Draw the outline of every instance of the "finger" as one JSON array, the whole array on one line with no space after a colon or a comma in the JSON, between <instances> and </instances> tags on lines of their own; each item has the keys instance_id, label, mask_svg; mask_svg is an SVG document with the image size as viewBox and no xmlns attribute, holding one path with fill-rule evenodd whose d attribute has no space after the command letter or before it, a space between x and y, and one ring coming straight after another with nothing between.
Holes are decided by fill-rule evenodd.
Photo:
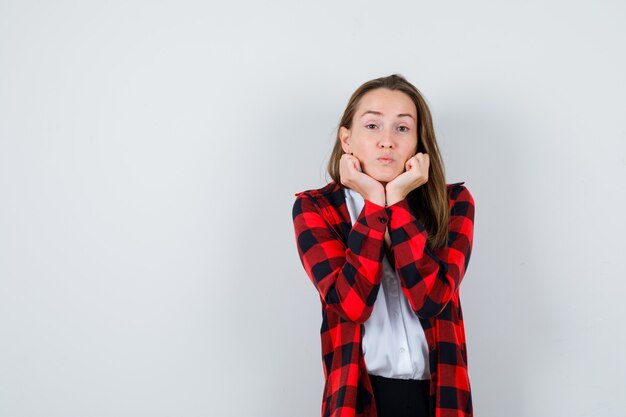
<instances>
[{"instance_id":1,"label":"finger","mask_svg":"<svg viewBox=\"0 0 626 417\"><path fill-rule=\"evenodd\" d=\"M350 168L356 168L357 159L351 155L347 154L344 154L346 165Z\"/></svg>"},{"instance_id":2,"label":"finger","mask_svg":"<svg viewBox=\"0 0 626 417\"><path fill-rule=\"evenodd\" d=\"M354 158L354 166L357 171L362 172L362 167L361 169L360 161L356 158Z\"/></svg>"},{"instance_id":3,"label":"finger","mask_svg":"<svg viewBox=\"0 0 626 417\"><path fill-rule=\"evenodd\" d=\"M360 170L360 163L359 159L355 157L351 154L344 154L344 155L349 162L350 167L353 168L358 171Z\"/></svg>"}]
</instances>

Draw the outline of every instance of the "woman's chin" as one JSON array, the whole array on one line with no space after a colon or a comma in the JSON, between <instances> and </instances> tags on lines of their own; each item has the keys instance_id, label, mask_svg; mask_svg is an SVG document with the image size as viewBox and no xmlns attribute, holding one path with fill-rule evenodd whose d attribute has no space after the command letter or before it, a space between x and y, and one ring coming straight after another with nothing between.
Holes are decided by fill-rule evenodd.
<instances>
[{"instance_id":1,"label":"woman's chin","mask_svg":"<svg viewBox=\"0 0 626 417\"><path fill-rule=\"evenodd\" d=\"M385 173L381 173L375 172L377 173L367 174L369 175L373 178L382 183L385 184L392 181L392 180L396 178L399 174L391 173L387 172Z\"/></svg>"}]
</instances>

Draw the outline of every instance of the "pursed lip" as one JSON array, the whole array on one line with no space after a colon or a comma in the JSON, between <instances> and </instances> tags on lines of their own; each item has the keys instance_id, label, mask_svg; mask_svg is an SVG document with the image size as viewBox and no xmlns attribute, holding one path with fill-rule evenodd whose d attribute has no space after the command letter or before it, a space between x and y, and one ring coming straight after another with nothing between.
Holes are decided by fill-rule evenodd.
<instances>
[{"instance_id":1,"label":"pursed lip","mask_svg":"<svg viewBox=\"0 0 626 417\"><path fill-rule=\"evenodd\" d=\"M383 156L380 157L376 159L379 160L377 161L384 163L390 163L394 161L394 159L389 156L385 156L387 155Z\"/></svg>"}]
</instances>

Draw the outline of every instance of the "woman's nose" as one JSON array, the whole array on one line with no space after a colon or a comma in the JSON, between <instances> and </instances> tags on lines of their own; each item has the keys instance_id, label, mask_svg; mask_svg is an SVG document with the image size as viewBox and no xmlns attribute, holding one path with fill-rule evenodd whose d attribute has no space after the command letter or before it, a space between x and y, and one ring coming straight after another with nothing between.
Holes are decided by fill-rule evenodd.
<instances>
[{"instance_id":1,"label":"woman's nose","mask_svg":"<svg viewBox=\"0 0 626 417\"><path fill-rule=\"evenodd\" d=\"M392 147L393 145L392 135L389 131L384 131L380 141L379 143L379 147L385 148L386 147Z\"/></svg>"}]
</instances>

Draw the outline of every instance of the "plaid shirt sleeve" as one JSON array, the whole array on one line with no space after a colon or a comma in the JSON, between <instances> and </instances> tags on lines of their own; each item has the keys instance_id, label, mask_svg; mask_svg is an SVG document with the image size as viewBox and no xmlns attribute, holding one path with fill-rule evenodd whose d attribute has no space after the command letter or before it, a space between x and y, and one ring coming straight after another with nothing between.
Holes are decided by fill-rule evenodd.
<instances>
[{"instance_id":1,"label":"plaid shirt sleeve","mask_svg":"<svg viewBox=\"0 0 626 417\"><path fill-rule=\"evenodd\" d=\"M415 313L422 318L430 318L439 314L456 293L463 278L470 258L473 242L474 200L468 189L461 185L459 189L453 190L454 198L450 213L447 245L432 251L426 246L427 234L425 227L411 212L406 199L400 201L389 207L391 211L389 228L393 254L395 258L395 266L400 278L402 289Z\"/></svg>"},{"instance_id":2,"label":"plaid shirt sleeve","mask_svg":"<svg viewBox=\"0 0 626 417\"><path fill-rule=\"evenodd\" d=\"M347 240L347 246L332 228L333 216L328 215L322 216L324 209L316 205L313 198L301 193L295 201L292 214L298 251L302 263L307 274L318 291L324 305L335 311L344 319L358 323L365 322L371 314L382 277L382 267L384 234L389 220L389 214L386 208L366 199L362 210L352 227Z\"/></svg>"}]
</instances>

